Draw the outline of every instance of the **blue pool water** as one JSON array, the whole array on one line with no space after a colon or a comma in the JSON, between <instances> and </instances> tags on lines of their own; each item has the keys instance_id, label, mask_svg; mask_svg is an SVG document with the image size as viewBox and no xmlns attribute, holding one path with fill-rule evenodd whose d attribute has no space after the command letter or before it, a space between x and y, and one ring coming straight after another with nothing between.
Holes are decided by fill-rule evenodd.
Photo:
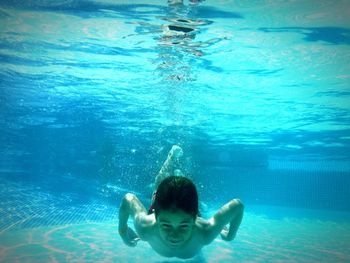
<instances>
[{"instance_id":1,"label":"blue pool water","mask_svg":"<svg viewBox=\"0 0 350 263\"><path fill-rule=\"evenodd\" d=\"M182 169L195 183L199 192L202 216L208 217L229 200L238 197L245 203L245 215L236 240L224 243L219 237L190 262L350 262L350 6L348 1L202 1L198 5L185 0L182 5L168 5L166 1L70 1L4 1L0 4L0 262L146 262L180 262L159 256L146 243L140 242L136 248L125 247L117 233L119 203L125 193L133 192L149 207L151 191L150 186L173 144L183 147ZM186 35L169 30L169 25L185 27L191 31Z\"/></svg>"}]
</instances>

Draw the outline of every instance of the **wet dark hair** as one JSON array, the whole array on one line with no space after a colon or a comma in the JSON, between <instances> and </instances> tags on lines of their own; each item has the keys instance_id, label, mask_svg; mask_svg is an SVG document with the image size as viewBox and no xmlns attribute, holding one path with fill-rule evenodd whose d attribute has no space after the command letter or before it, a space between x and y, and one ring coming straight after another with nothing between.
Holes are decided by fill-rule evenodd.
<instances>
[{"instance_id":1,"label":"wet dark hair","mask_svg":"<svg viewBox=\"0 0 350 263\"><path fill-rule=\"evenodd\" d=\"M195 218L198 214L198 194L195 186L191 180L185 177L181 176L169 176L162 181L158 187L155 198L153 206L156 218L161 210L179 209L191 215Z\"/></svg>"}]
</instances>

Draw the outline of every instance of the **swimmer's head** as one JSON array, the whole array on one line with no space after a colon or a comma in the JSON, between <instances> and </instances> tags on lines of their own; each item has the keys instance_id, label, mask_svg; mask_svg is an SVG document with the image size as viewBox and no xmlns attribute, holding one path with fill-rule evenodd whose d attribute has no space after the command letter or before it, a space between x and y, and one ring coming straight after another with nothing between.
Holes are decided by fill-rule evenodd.
<instances>
[{"instance_id":1,"label":"swimmer's head","mask_svg":"<svg viewBox=\"0 0 350 263\"><path fill-rule=\"evenodd\" d=\"M181 176L169 176L162 181L158 187L156 195L153 206L156 219L161 211L173 211L180 210L185 213L191 215L192 218L196 218L198 214L198 194L195 186L191 180L185 177Z\"/></svg>"}]
</instances>

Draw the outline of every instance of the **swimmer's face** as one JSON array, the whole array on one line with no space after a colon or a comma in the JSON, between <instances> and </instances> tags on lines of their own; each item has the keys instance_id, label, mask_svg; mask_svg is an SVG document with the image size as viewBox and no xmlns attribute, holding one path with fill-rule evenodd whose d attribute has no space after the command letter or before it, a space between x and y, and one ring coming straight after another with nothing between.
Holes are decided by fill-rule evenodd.
<instances>
[{"instance_id":1,"label":"swimmer's face","mask_svg":"<svg viewBox=\"0 0 350 263\"><path fill-rule=\"evenodd\" d=\"M167 245L176 248L182 245L191 238L192 233L194 225L194 220L193 216L181 210L163 210L159 212L157 219L159 231L161 237Z\"/></svg>"}]
</instances>

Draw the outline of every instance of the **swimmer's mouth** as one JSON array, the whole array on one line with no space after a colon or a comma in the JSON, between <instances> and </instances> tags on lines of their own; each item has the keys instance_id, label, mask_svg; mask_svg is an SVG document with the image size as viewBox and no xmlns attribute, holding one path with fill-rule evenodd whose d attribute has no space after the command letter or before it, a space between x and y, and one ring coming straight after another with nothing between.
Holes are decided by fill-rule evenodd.
<instances>
[{"instance_id":1,"label":"swimmer's mouth","mask_svg":"<svg viewBox=\"0 0 350 263\"><path fill-rule=\"evenodd\" d=\"M179 240L169 240L170 245L175 246L177 246L181 244L181 241Z\"/></svg>"}]
</instances>

